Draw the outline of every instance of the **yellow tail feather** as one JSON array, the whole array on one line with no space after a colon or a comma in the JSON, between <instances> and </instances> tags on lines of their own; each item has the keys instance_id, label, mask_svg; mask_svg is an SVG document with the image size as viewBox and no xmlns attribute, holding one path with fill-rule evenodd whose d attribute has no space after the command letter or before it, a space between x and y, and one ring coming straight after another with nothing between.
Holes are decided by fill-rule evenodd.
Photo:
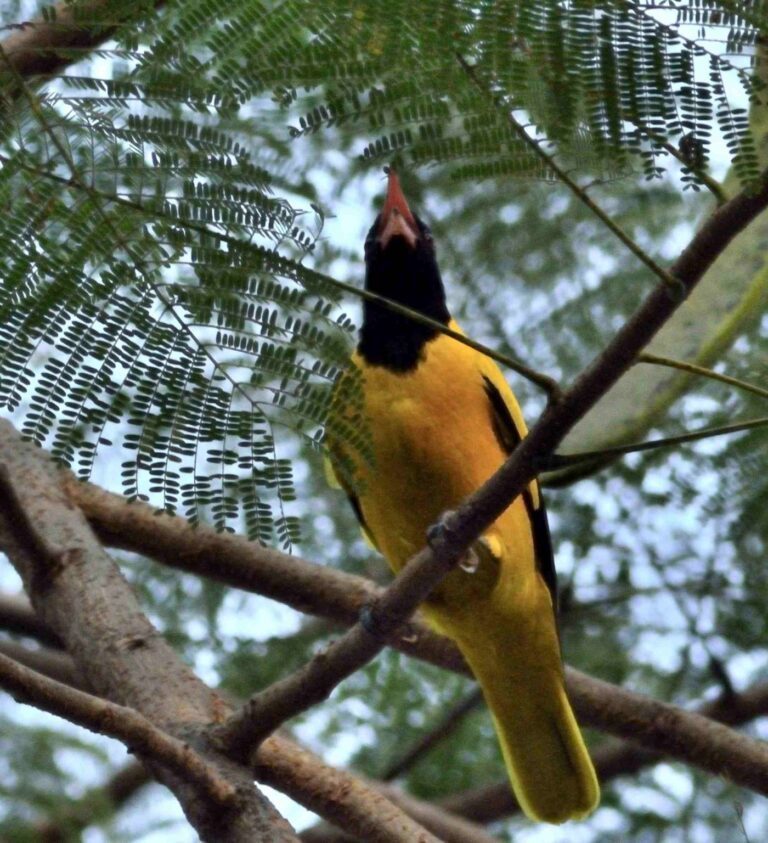
<instances>
[{"instance_id":1,"label":"yellow tail feather","mask_svg":"<svg viewBox=\"0 0 768 843\"><path fill-rule=\"evenodd\" d=\"M441 630L455 639L478 681L492 715L514 793L526 815L533 820L557 824L587 816L596 808L599 800L599 786L593 766L566 694L554 621L531 624L519 616L514 624L506 613L487 605L474 607L475 621L427 608L427 613ZM483 624L477 623L477 615L483 616Z\"/></svg>"},{"instance_id":2,"label":"yellow tail feather","mask_svg":"<svg viewBox=\"0 0 768 843\"><path fill-rule=\"evenodd\" d=\"M513 790L525 814L535 820L552 823L584 818L596 808L599 800L599 787L594 769L566 695L561 674L545 669L525 677L499 676L498 665L490 677L478 677L492 715Z\"/></svg>"}]
</instances>

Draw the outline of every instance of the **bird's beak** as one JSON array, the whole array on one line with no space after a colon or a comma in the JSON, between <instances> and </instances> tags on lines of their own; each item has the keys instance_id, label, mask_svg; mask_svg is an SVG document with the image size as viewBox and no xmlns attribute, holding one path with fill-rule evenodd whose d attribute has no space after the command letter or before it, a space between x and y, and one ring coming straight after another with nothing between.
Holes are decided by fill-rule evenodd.
<instances>
[{"instance_id":1,"label":"bird's beak","mask_svg":"<svg viewBox=\"0 0 768 843\"><path fill-rule=\"evenodd\" d=\"M415 248L419 233L416 221L407 203L401 188L396 172L390 167L388 174L388 188L385 202L380 217L378 239L384 249L393 237L402 236L411 248Z\"/></svg>"}]
</instances>

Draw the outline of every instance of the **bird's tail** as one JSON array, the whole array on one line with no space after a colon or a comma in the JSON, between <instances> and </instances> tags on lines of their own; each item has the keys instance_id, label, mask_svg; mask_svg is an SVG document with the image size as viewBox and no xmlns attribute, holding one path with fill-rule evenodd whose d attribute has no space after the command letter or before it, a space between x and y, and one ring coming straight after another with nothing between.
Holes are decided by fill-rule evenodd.
<instances>
[{"instance_id":1,"label":"bird's tail","mask_svg":"<svg viewBox=\"0 0 768 843\"><path fill-rule=\"evenodd\" d=\"M532 819L554 824L585 817L596 808L599 798L599 787L594 769L566 694L556 635L552 629L555 658L536 647L522 649L515 631L504 630L501 637L511 636L508 648L499 639L499 629L489 625L490 641L458 642L482 689L493 718L513 790L523 810ZM489 660L489 649L496 657ZM503 658L504 650L510 657Z\"/></svg>"}]
</instances>

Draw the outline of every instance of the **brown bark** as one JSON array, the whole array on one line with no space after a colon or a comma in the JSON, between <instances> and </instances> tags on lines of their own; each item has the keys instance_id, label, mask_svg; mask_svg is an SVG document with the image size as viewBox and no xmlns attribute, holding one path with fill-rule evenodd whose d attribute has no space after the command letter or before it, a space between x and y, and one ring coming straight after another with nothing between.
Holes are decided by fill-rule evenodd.
<instances>
[{"instance_id":1,"label":"brown bark","mask_svg":"<svg viewBox=\"0 0 768 843\"><path fill-rule=\"evenodd\" d=\"M140 19L147 11L160 6L161 2L150 3L145 0L133 0L117 3L112 0L93 0L87 3L58 3L53 8L53 14L46 19L38 18L18 25L17 29L3 41L0 48L16 73L23 78L53 75L87 54L97 46L115 35L119 26ZM12 81L10 89L3 92L16 97L19 93Z\"/></svg>"},{"instance_id":2,"label":"brown bark","mask_svg":"<svg viewBox=\"0 0 768 843\"><path fill-rule=\"evenodd\" d=\"M380 793L366 786L360 779L326 765L311 753L280 737L274 736L264 741L254 759L256 777L261 782L272 785L293 798L301 800L305 807L323 814L326 819L344 829L354 830L354 836L371 843L438 843L438 838L421 827Z\"/></svg>"},{"instance_id":3,"label":"brown bark","mask_svg":"<svg viewBox=\"0 0 768 843\"><path fill-rule=\"evenodd\" d=\"M182 741L199 734L209 722L222 718L222 703L180 660L144 617L133 594L79 512L59 486L56 469L44 452L22 441L10 424L0 421L0 544L21 575L31 602L42 621L60 637L90 687L101 696L138 712L157 727ZM254 787L249 771L206 749L205 760L236 792L235 804L226 811L203 795L199 787L179 778L172 770L151 758L144 757L154 774L173 790L202 839L221 841L285 841L297 839L288 825Z\"/></svg>"},{"instance_id":4,"label":"brown bark","mask_svg":"<svg viewBox=\"0 0 768 843\"><path fill-rule=\"evenodd\" d=\"M444 810L433 804L417 800L397 788L373 782L369 785L375 787L391 801L399 806L423 825L433 831L443 843L493 843L496 839L480 827ZM306 843L348 843L352 841L365 839L352 836L323 822L300 833L299 838Z\"/></svg>"},{"instance_id":5,"label":"brown bark","mask_svg":"<svg viewBox=\"0 0 768 843\"><path fill-rule=\"evenodd\" d=\"M172 737L156 727L135 710L106 701L47 677L0 654L0 686L16 699L81 725L93 731L122 741L132 750L160 764L199 792L202 797L226 811L233 803L236 795L235 786L221 776L185 743Z\"/></svg>"},{"instance_id":6,"label":"brown bark","mask_svg":"<svg viewBox=\"0 0 768 843\"><path fill-rule=\"evenodd\" d=\"M361 609L383 592L379 587L358 578L251 544L237 537L218 534L206 527L190 528L185 522L166 515L154 515L148 507L128 503L91 485L82 485L73 480L69 489L104 539L146 554L159 556L163 562L260 593L262 589L271 596L275 596L277 579L282 572L281 594L290 605L309 607L314 613L348 623L357 617ZM744 786L765 787L761 746L738 734L732 744L728 729L705 736L706 730L700 720L688 721L693 715L669 705L659 703L567 668L566 677L570 696L581 721L618 737L629 737L677 759L716 773L731 775ZM397 649L454 671L470 674L454 644L413 621L405 633L390 635L389 640ZM683 745L677 733L680 718L692 743ZM174 560L169 553L175 540L179 556ZM651 716L647 730L643 729L645 715ZM712 739L711 749L705 742Z\"/></svg>"},{"instance_id":7,"label":"brown bark","mask_svg":"<svg viewBox=\"0 0 768 843\"><path fill-rule=\"evenodd\" d=\"M364 839L378 840L387 843L409 843L413 840L435 843L435 838L414 821L404 811L348 773L334 769L285 738L273 736L263 744L254 763L265 781L303 804L310 806L321 816L331 821L344 824ZM58 680L83 688L84 682L71 658L65 654L48 650L39 652L8 642L0 642L0 651L7 645L15 660L45 672L50 668ZM88 824L88 797L82 805L74 804L62 819L52 818L49 822L40 824L39 828L50 831L53 841L67 821L74 822L78 816L83 826ZM427 806L422 805L421 813L433 822L433 817ZM450 825L450 817L444 817L440 828ZM459 829L470 827L458 820ZM144 784L152 780L145 773Z\"/></svg>"},{"instance_id":8,"label":"brown bark","mask_svg":"<svg viewBox=\"0 0 768 843\"><path fill-rule=\"evenodd\" d=\"M440 806L444 809L438 824L429 814L426 803L410 799L394 789L384 789L380 783L370 782L369 787L376 788L421 823L443 839L451 839L449 834L461 834L466 830L460 825L450 826L454 830L448 833L443 826L452 822L455 817L463 817L476 823L494 822L520 810L505 780L441 799ZM741 693L727 694L698 708L697 713L732 726L740 726L768 713L768 683L759 683ZM650 751L637 744L627 741L613 743L598 749L593 757L601 782L605 783L618 776L629 775L667 758L661 753ZM267 775L277 788L304 803L304 790L308 785L314 793L321 794L335 804L333 796L334 789L324 784L318 787L314 782L324 781L327 774L333 781L348 774L337 771L327 772L330 768L317 758L312 766L310 754L305 751L302 760L305 770L310 772L311 786L305 781L301 790L289 764L280 761ZM34 666L47 664L53 669L55 678L78 687L78 676L69 656L52 651L34 651L14 644L11 653L17 661ZM319 843L356 839L325 823L301 833L300 839ZM267 742L267 762L262 758L257 759L256 766L261 769L290 744L284 739L280 742ZM138 786L149 781L147 774L135 769L125 775ZM71 807L71 817L83 817L82 824L87 826L87 804L83 808L77 803ZM318 813L326 817L333 816L338 808L319 803ZM53 819L50 823L40 823L39 828L57 829L59 824ZM111 799L112 789L109 783L105 791ZM8 642L0 642L1 653ZM36 668L48 674L45 666ZM347 806L344 810L349 812L355 810ZM352 802L358 797L353 792ZM340 813L336 820L343 821Z\"/></svg>"}]
</instances>

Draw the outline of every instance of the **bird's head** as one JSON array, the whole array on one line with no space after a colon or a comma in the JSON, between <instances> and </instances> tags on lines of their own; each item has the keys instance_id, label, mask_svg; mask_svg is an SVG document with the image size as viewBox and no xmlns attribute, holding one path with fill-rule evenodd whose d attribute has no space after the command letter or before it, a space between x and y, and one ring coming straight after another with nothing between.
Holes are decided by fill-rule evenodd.
<instances>
[{"instance_id":1,"label":"bird's head","mask_svg":"<svg viewBox=\"0 0 768 843\"><path fill-rule=\"evenodd\" d=\"M366 289L394 301L444 324L448 324L450 317L446 303L444 289L436 259L434 242L429 227L409 208L395 170L389 167L387 192L383 207L370 229L365 243ZM365 301L359 350L368 359L403 370L415 365L426 342L438 335L436 329L394 312L375 302Z\"/></svg>"},{"instance_id":2,"label":"bird's head","mask_svg":"<svg viewBox=\"0 0 768 843\"><path fill-rule=\"evenodd\" d=\"M398 176L393 167L387 168L388 186L384 205L369 231L365 243L366 264L370 265L377 262L399 260L406 263L426 254L434 261L434 244L429 227L411 210L403 193Z\"/></svg>"},{"instance_id":3,"label":"bird's head","mask_svg":"<svg viewBox=\"0 0 768 843\"><path fill-rule=\"evenodd\" d=\"M365 243L366 275L366 288L397 301L441 321L447 321L444 290L435 254L435 247L430 228L409 208L396 173L391 166L388 170L388 187L383 207L369 231Z\"/></svg>"}]
</instances>

